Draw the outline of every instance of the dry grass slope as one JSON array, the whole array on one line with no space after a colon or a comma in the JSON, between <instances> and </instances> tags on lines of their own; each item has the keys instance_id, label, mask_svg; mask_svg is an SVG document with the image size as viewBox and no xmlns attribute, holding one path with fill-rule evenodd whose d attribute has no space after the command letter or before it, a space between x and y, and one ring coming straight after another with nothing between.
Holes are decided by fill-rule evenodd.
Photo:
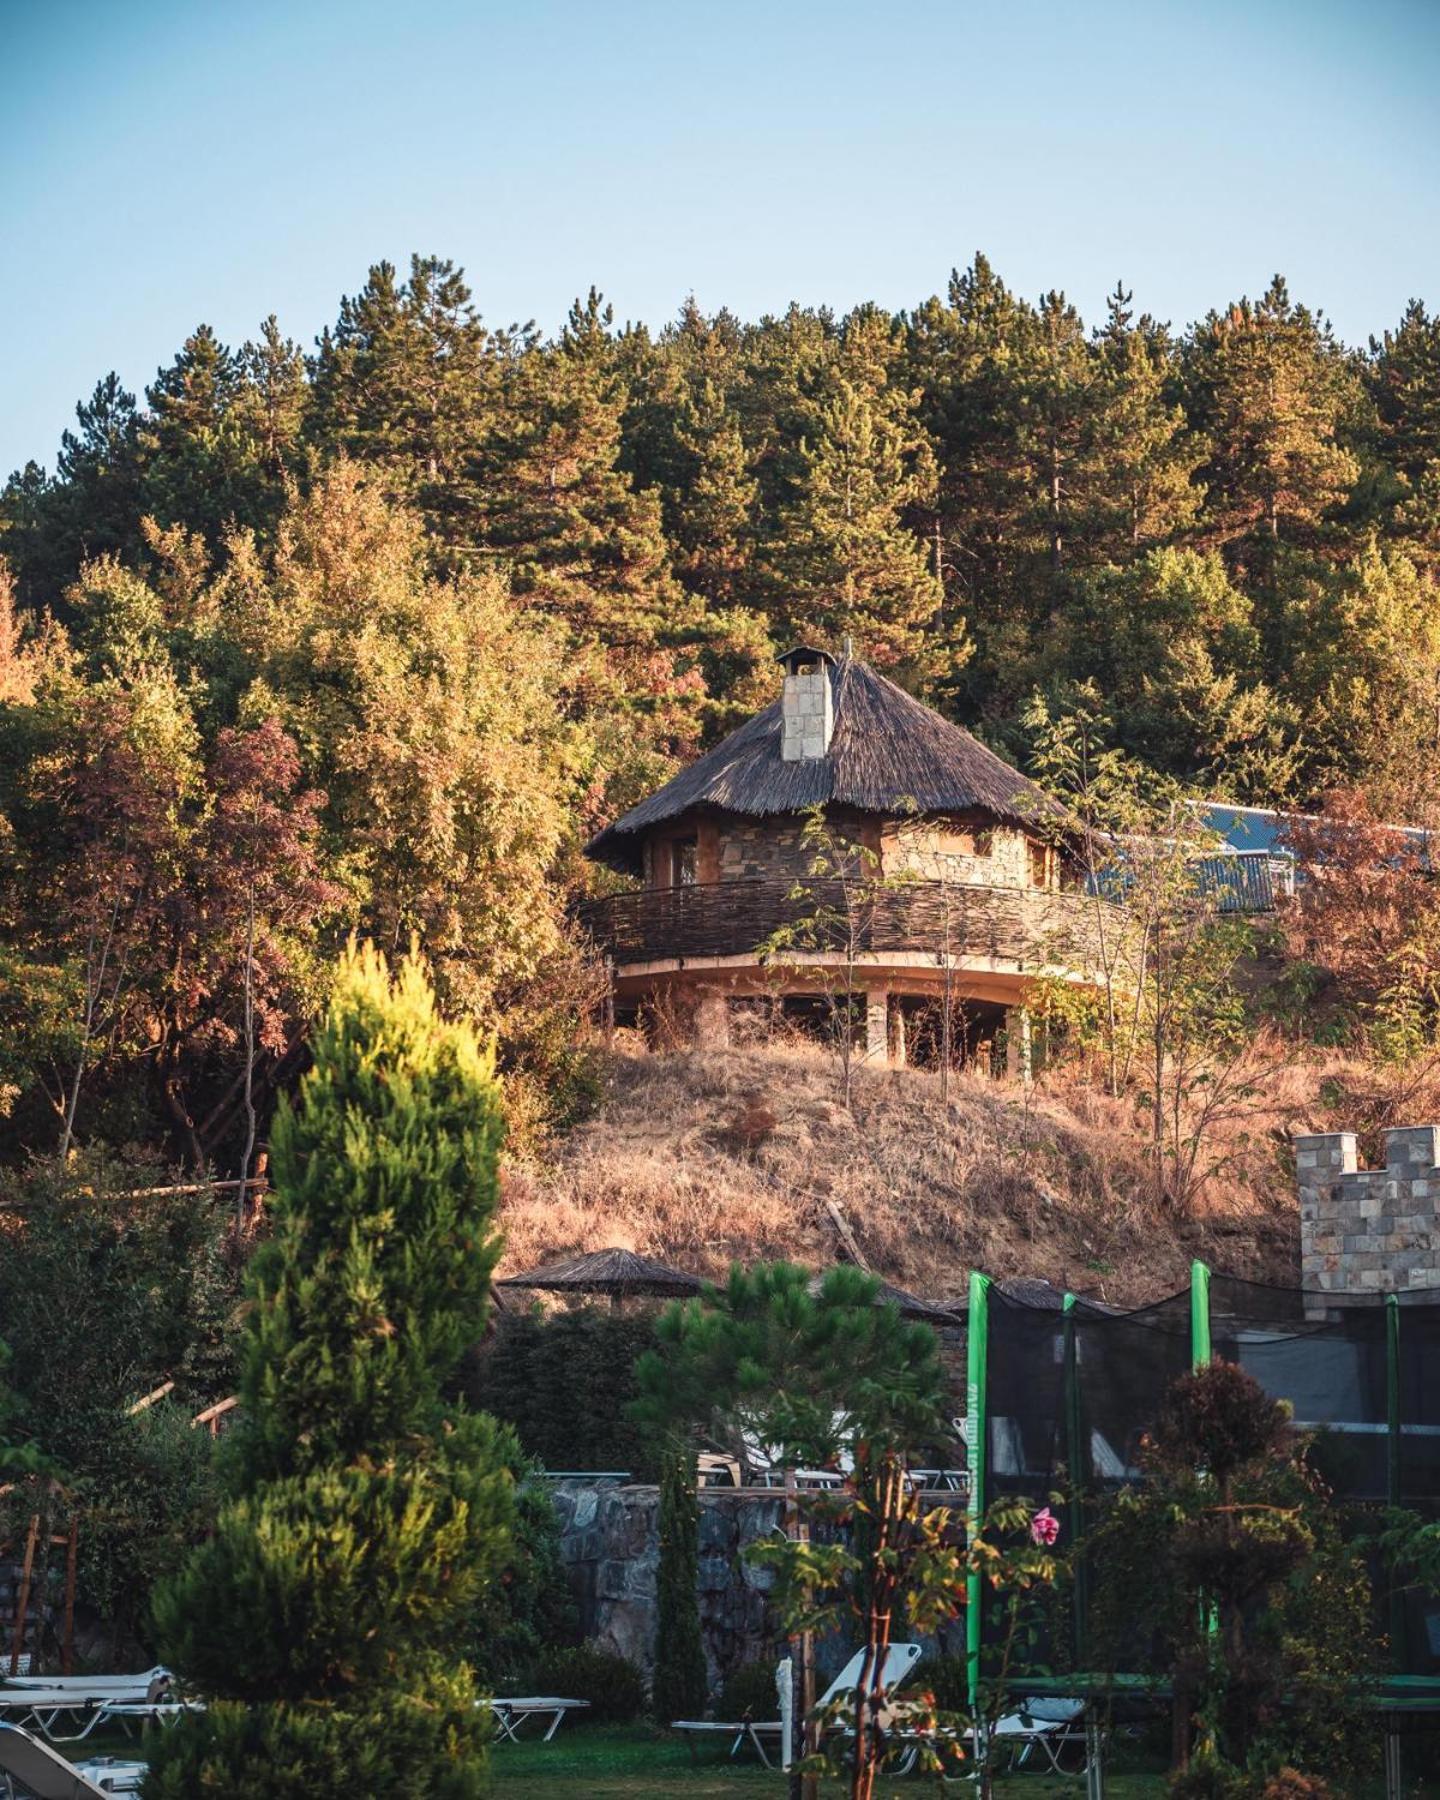
<instances>
[{"instance_id":1,"label":"dry grass slope","mask_svg":"<svg viewBox=\"0 0 1440 1800\"><path fill-rule=\"evenodd\" d=\"M1150 1194L1135 1107L1072 1079L1045 1079L1030 1089L973 1076L955 1077L947 1109L936 1077L915 1071L860 1073L852 1115L841 1107L836 1060L815 1047L774 1045L725 1051L618 1054L610 1066L606 1105L540 1161L510 1169L504 1206L507 1274L557 1254L620 1245L701 1273L720 1275L731 1261L785 1256L819 1267L845 1256L834 1206L874 1271L931 1299L958 1296L972 1266L1003 1276L1032 1276L1122 1305L1144 1302L1182 1285L1194 1255L1225 1271L1287 1283L1298 1275L1298 1225L1288 1138L1295 1131L1415 1122L1440 1103L1432 1085L1400 1087L1339 1056L1271 1056L1256 1106L1216 1139L1221 1162L1197 1202L1183 1213Z\"/></svg>"}]
</instances>

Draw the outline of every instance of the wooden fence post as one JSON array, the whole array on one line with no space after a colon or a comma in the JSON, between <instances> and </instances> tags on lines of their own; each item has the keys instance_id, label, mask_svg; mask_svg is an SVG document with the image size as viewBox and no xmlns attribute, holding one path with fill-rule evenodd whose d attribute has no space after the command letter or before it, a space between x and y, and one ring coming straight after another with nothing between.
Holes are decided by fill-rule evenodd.
<instances>
[{"instance_id":1,"label":"wooden fence post","mask_svg":"<svg viewBox=\"0 0 1440 1800\"><path fill-rule=\"evenodd\" d=\"M37 1512L32 1517L27 1535L22 1571L22 1578L17 1605L10 1663L10 1676L18 1675L31 1588L35 1552L40 1526L40 1516Z\"/></svg>"}]
</instances>

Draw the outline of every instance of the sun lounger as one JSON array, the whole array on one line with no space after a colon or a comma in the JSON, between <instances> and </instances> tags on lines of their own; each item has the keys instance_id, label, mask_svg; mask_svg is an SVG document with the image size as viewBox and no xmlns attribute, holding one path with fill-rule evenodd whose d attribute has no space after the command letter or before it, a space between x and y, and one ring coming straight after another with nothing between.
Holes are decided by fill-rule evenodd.
<instances>
[{"instance_id":1,"label":"sun lounger","mask_svg":"<svg viewBox=\"0 0 1440 1800\"><path fill-rule=\"evenodd\" d=\"M170 1680L170 1670L158 1665L149 1670L140 1673L60 1676L30 1675L5 1678L0 1684L0 1690L20 1688L43 1689L50 1691L69 1691L103 1699L136 1693L146 1696L155 1680Z\"/></svg>"},{"instance_id":2,"label":"sun lounger","mask_svg":"<svg viewBox=\"0 0 1440 1800\"><path fill-rule=\"evenodd\" d=\"M122 1700L101 1702L98 1715L105 1721L119 1723L128 1734L132 1724L138 1723L142 1729L151 1725L166 1727L172 1725L185 1713L205 1711L204 1703L196 1700L181 1700L168 1698L161 1700Z\"/></svg>"},{"instance_id":3,"label":"sun lounger","mask_svg":"<svg viewBox=\"0 0 1440 1800\"><path fill-rule=\"evenodd\" d=\"M1059 1759L1066 1748L1075 1745L1086 1747L1085 1702L1079 1698L1057 1697L1024 1701L1016 1711L1001 1716L984 1734L983 1742L989 1757L1001 1746L1011 1749L1014 1768L1024 1768L1037 1749L1042 1753L1052 1774L1063 1775ZM903 1725L892 1726L887 1736L902 1753L894 1771L897 1775L909 1774L925 1745L937 1750L947 1744L968 1746L974 1752L976 1739L973 1729L958 1731L941 1728L919 1732L905 1729ZM1088 1765L1088 1750L1084 1750L1081 1774Z\"/></svg>"},{"instance_id":4,"label":"sun lounger","mask_svg":"<svg viewBox=\"0 0 1440 1800\"><path fill-rule=\"evenodd\" d=\"M0 1722L0 1776L13 1794L17 1783L23 1792L37 1800L103 1800L107 1793L126 1792L123 1788L105 1788L74 1765L52 1747L19 1726Z\"/></svg>"},{"instance_id":5,"label":"sun lounger","mask_svg":"<svg viewBox=\"0 0 1440 1800\"><path fill-rule=\"evenodd\" d=\"M527 1696L523 1697L487 1697L479 1703L493 1712L502 1740L516 1742L520 1728L528 1718L549 1718L549 1723L543 1734L542 1742L552 1739L567 1712L588 1707L588 1700L548 1696Z\"/></svg>"},{"instance_id":6,"label":"sun lounger","mask_svg":"<svg viewBox=\"0 0 1440 1800\"><path fill-rule=\"evenodd\" d=\"M0 1721L28 1730L36 1730L48 1738L75 1741L88 1735L99 1721L104 1701L91 1694L44 1688L0 1688Z\"/></svg>"},{"instance_id":7,"label":"sun lounger","mask_svg":"<svg viewBox=\"0 0 1440 1800\"><path fill-rule=\"evenodd\" d=\"M773 1767L767 1744L773 1749L777 1746L783 1731L782 1721L778 1720L745 1720L728 1722L695 1720L674 1720L670 1728L692 1737L709 1733L732 1734L731 1755L735 1754L742 1743L749 1741L765 1767ZM887 1693L898 1686L922 1655L922 1646L913 1643L891 1644L886 1656L881 1686ZM817 1710L831 1707L853 1693L863 1667L864 1651L852 1657L819 1700Z\"/></svg>"},{"instance_id":8,"label":"sun lounger","mask_svg":"<svg viewBox=\"0 0 1440 1800\"><path fill-rule=\"evenodd\" d=\"M104 1757L87 1760L76 1764L76 1769L105 1793L112 1795L139 1795L148 1765L142 1761Z\"/></svg>"}]
</instances>

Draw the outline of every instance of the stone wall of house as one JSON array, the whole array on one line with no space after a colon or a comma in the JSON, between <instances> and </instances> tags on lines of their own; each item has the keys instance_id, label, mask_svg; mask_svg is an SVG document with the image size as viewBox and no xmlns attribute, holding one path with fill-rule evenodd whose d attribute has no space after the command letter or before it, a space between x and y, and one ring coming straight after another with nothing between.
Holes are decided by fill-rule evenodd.
<instances>
[{"instance_id":1,"label":"stone wall of house","mask_svg":"<svg viewBox=\"0 0 1440 1800\"><path fill-rule=\"evenodd\" d=\"M1440 1125L1390 1129L1385 1134L1385 1167L1360 1169L1354 1132L1299 1136L1295 1141L1301 1217L1302 1281L1306 1288L1363 1296L1440 1287Z\"/></svg>"},{"instance_id":2,"label":"stone wall of house","mask_svg":"<svg viewBox=\"0 0 1440 1800\"><path fill-rule=\"evenodd\" d=\"M658 1526L659 1498L656 1486L561 1483L552 1492L561 1527L561 1551L586 1637L650 1670L653 1665L659 1549ZM699 1541L699 1584L702 1633L712 1689L739 1665L777 1655L778 1633L767 1599L774 1579L770 1571L752 1566L742 1554L749 1543L773 1531L782 1522L782 1498L712 1489L700 1494Z\"/></svg>"},{"instance_id":3,"label":"stone wall of house","mask_svg":"<svg viewBox=\"0 0 1440 1800\"><path fill-rule=\"evenodd\" d=\"M808 874L814 859L813 852L801 842L805 822L793 815L766 819L725 819L720 828L718 846L718 874L721 881L760 879L793 879Z\"/></svg>"},{"instance_id":4,"label":"stone wall of house","mask_svg":"<svg viewBox=\"0 0 1440 1800\"><path fill-rule=\"evenodd\" d=\"M1001 825L957 826L945 821L883 822L857 814L837 816L832 823L837 837L879 851L882 875L1021 889L1032 884L1029 842L1024 831ZM804 819L791 815L752 819L729 817L718 823L715 872L719 880L792 879L810 874L817 852L803 842Z\"/></svg>"},{"instance_id":5,"label":"stone wall of house","mask_svg":"<svg viewBox=\"0 0 1440 1800\"><path fill-rule=\"evenodd\" d=\"M887 825L882 846L882 865L885 876L905 875L922 880L1016 888L1031 885L1028 839L1021 830L1005 826L962 828L940 821L913 824Z\"/></svg>"}]
</instances>

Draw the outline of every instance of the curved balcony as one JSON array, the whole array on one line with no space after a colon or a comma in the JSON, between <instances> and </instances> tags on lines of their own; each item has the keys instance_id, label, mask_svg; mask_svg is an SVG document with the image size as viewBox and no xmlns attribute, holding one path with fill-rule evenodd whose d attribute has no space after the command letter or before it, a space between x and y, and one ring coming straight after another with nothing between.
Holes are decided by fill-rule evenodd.
<instances>
[{"instance_id":1,"label":"curved balcony","mask_svg":"<svg viewBox=\"0 0 1440 1800\"><path fill-rule=\"evenodd\" d=\"M916 880L884 886L828 878L741 880L628 892L581 903L578 918L620 971L633 965L745 958L782 965L790 955L800 959L862 956L871 963L890 956L932 959L934 966L977 962L1036 972L1045 969L1079 974L1094 962L1085 949L1094 939L1096 901L1081 894Z\"/></svg>"}]
</instances>

